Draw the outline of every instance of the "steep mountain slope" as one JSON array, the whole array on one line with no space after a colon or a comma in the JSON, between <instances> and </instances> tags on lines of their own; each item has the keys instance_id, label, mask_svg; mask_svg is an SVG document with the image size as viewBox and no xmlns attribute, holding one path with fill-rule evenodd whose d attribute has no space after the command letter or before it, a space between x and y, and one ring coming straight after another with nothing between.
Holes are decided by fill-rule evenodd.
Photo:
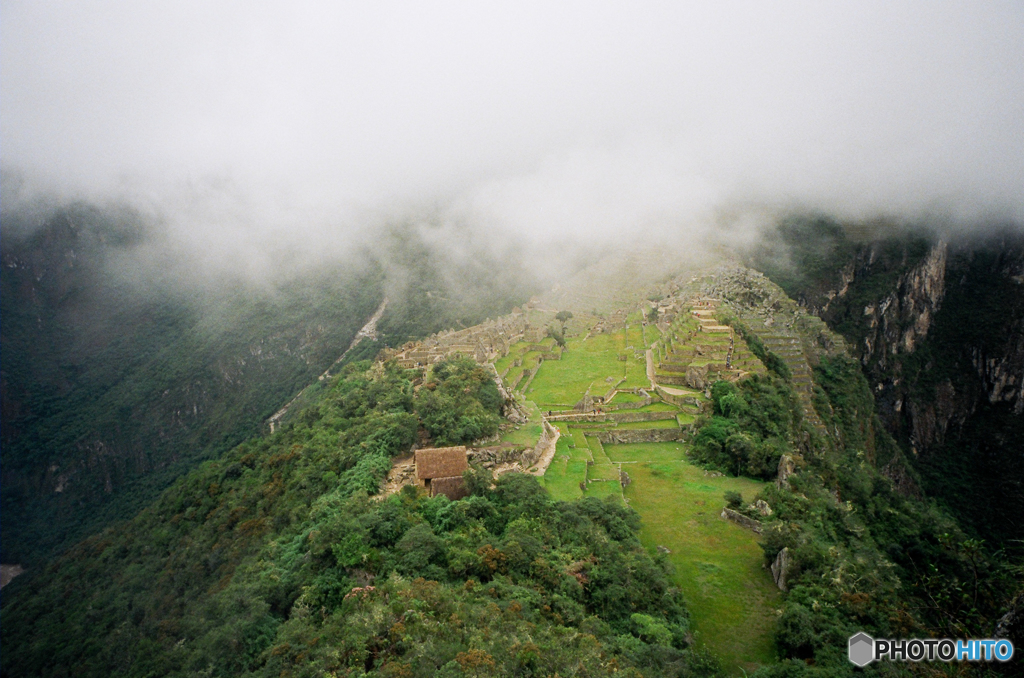
<instances>
[{"instance_id":1,"label":"steep mountain slope","mask_svg":"<svg viewBox=\"0 0 1024 678\"><path fill-rule=\"evenodd\" d=\"M754 262L793 296L847 339L856 354L873 389L882 421L907 452L928 493L939 497L978 534L999 543L1024 536L1018 516L1024 513L1024 457L1017 442L1024 436L1024 233L1011 229L943 238L925 231L876 230L866 233L827 220L793 220L783 224L766 247L754 255ZM890 235L875 239L874 232Z\"/></svg>"},{"instance_id":2,"label":"steep mountain slope","mask_svg":"<svg viewBox=\"0 0 1024 678\"><path fill-rule=\"evenodd\" d=\"M5 212L0 299L2 303L3 529L1 549L5 561L30 565L114 521L132 516L175 478L202 460L214 458L258 431L265 420L338 358L387 293L393 301L379 324L382 344L459 323L471 323L505 310L528 294L519 280L489 272L494 263L482 255L457 258L428 244L429 228L390 226L371 249L358 249L332 262L297 266L293 272L256 285L228 275L206 278L162 250L160 226L128 209L76 204L42 212ZM370 342L349 357L355 359L379 350ZM469 303L463 301L477 280L480 293ZM182 269L194 280L183 281Z\"/></svg>"},{"instance_id":3,"label":"steep mountain slope","mask_svg":"<svg viewBox=\"0 0 1024 678\"><path fill-rule=\"evenodd\" d=\"M121 268L152 238L140 216L81 205L59 210L20 238L5 231L2 277L3 331L3 558L32 560L113 520L131 515L154 498L154 492L202 459L214 457L254 433L268 414L337 356L382 297L382 274L377 266L318 271L269 291L255 292L240 285L199 289L200 296L165 287L167 280L130 280ZM17 217L5 215L5 226Z\"/></svg>"}]
</instances>

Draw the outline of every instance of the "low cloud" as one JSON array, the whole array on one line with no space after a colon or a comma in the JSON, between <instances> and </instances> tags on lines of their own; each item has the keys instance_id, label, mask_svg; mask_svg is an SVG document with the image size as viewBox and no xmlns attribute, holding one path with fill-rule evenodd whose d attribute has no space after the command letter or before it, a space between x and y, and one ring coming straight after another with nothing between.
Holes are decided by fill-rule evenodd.
<instances>
[{"instance_id":1,"label":"low cloud","mask_svg":"<svg viewBox=\"0 0 1024 678\"><path fill-rule=\"evenodd\" d=\"M6 2L0 12L0 141L4 147L5 208L40 194L133 204L168 227L167 244L203 266L221 266L258 278L285 264L332 257L391 222L425 220L460 225L448 230L487 248L514 241L546 269L561 267L581 250L662 239L674 245L737 233L778 211L809 208L847 217L941 218L966 223L997 219L1024 222L1024 7L1014 2L717 3L694 7L676 3L506 3L321 3L151 2Z\"/></svg>"}]
</instances>

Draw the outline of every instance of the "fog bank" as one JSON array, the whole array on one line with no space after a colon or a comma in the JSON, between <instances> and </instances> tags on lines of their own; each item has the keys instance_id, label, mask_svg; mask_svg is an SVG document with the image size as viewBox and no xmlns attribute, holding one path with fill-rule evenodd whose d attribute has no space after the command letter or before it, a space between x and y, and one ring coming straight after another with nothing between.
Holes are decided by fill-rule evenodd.
<instances>
[{"instance_id":1,"label":"fog bank","mask_svg":"<svg viewBox=\"0 0 1024 678\"><path fill-rule=\"evenodd\" d=\"M890 2L724 2L692 7L674 3L425 3L115 2L67 3L10 1L0 7L0 140L6 177L4 208L42 192L97 201L127 201L169 225L169 243L205 264L265 270L293 259L331 255L389 222L422 219L449 221L480 243L514 241L532 249L539 261L557 265L576 243L592 247L662 237L674 243L719 235L724 223L749 224L783 209L815 209L846 217L941 218L964 222L1024 218L1024 7L1020 3Z\"/></svg>"}]
</instances>

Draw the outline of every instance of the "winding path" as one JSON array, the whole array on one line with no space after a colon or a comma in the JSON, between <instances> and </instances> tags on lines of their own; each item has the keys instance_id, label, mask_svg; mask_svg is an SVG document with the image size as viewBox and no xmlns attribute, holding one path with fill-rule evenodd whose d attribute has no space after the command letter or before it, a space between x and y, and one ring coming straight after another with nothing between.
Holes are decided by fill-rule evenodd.
<instances>
[{"instance_id":1,"label":"winding path","mask_svg":"<svg viewBox=\"0 0 1024 678\"><path fill-rule=\"evenodd\" d=\"M349 346L342 355L332 362L326 371L318 377L318 382L330 377L330 371L337 365L365 338L377 339L376 326L383 314L389 301L386 296L381 304L372 316L356 334ZM270 432L274 433L276 426L289 409L302 395L310 386L306 386L283 407L266 421L270 427Z\"/></svg>"}]
</instances>

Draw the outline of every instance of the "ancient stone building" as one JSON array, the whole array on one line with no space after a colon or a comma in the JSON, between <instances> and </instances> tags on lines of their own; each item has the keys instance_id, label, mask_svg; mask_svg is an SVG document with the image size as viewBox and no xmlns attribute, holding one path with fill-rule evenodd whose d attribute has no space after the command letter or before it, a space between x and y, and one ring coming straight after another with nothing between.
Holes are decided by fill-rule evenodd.
<instances>
[{"instance_id":1,"label":"ancient stone building","mask_svg":"<svg viewBox=\"0 0 1024 678\"><path fill-rule=\"evenodd\" d=\"M418 484L428 490L431 496L443 494L453 501L468 495L464 485L462 475L469 468L465 446L452 447L418 450L415 454L416 476Z\"/></svg>"},{"instance_id":2,"label":"ancient stone building","mask_svg":"<svg viewBox=\"0 0 1024 678\"><path fill-rule=\"evenodd\" d=\"M511 345L522 338L529 327L526 317L519 313L514 313L462 330L441 332L426 338L421 342L411 342L400 349L382 352L381 359L396 359L402 367L409 368L428 367L447 357L460 355L471 358L481 364L492 361L507 354Z\"/></svg>"}]
</instances>

